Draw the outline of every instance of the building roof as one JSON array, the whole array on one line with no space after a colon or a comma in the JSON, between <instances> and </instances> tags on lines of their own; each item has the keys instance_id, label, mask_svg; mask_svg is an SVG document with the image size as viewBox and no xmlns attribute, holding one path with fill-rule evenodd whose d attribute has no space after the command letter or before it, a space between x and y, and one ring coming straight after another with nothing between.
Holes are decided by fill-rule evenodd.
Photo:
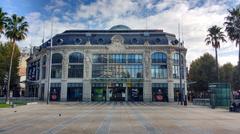
<instances>
[{"instance_id":1,"label":"building roof","mask_svg":"<svg viewBox=\"0 0 240 134\"><path fill-rule=\"evenodd\" d=\"M124 44L130 45L134 44L135 45L143 45L146 40L151 45L169 45L172 40L176 40L176 38L174 34L167 33L162 30L156 29L132 29L127 26L123 25L116 25L107 30L67 30L60 34L55 35L53 38L53 46L64 45L83 45L87 43L88 41L93 45L107 45L111 44L111 40L114 35L120 35L122 36L124 40ZM49 47L50 45L50 40L46 41L48 42L43 43L40 47L41 48Z\"/></svg>"},{"instance_id":2,"label":"building roof","mask_svg":"<svg viewBox=\"0 0 240 134\"><path fill-rule=\"evenodd\" d=\"M109 30L131 30L128 26L124 25L114 25L116 26L112 26Z\"/></svg>"}]
</instances>

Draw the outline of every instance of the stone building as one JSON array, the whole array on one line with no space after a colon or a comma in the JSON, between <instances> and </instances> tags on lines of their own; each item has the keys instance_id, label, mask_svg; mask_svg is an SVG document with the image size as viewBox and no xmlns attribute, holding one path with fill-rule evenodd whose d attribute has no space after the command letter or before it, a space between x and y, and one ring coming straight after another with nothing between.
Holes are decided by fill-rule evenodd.
<instances>
[{"instance_id":1,"label":"stone building","mask_svg":"<svg viewBox=\"0 0 240 134\"><path fill-rule=\"evenodd\" d=\"M157 29L147 30L134 30L124 25L117 25L107 30L68 30L60 34L55 35L52 40L53 47L50 50L51 40L49 40L33 50L33 54L27 61L27 92L28 96L35 96L42 100L46 100L49 94L51 101L167 101L171 102L175 100L179 91L180 69L182 73L183 88L186 92L186 49L177 42L175 35ZM52 50L52 58L51 60L51 50ZM179 49L181 53L179 57ZM180 63L182 67L180 68Z\"/></svg>"},{"instance_id":2,"label":"stone building","mask_svg":"<svg viewBox=\"0 0 240 134\"><path fill-rule=\"evenodd\" d=\"M23 47L25 48L20 48L20 53L21 51L20 55L19 64L19 72L18 72L20 79L20 87L19 96L24 96L25 89L26 83L25 85L26 79L26 72L27 64L26 60L29 58L30 54L29 55L30 51L27 47Z\"/></svg>"}]
</instances>

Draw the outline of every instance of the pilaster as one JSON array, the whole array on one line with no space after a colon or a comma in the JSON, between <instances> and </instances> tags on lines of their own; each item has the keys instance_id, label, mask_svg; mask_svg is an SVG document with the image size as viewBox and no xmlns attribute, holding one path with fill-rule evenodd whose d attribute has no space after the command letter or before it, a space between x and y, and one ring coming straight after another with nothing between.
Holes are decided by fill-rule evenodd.
<instances>
[{"instance_id":1,"label":"pilaster","mask_svg":"<svg viewBox=\"0 0 240 134\"><path fill-rule=\"evenodd\" d=\"M144 83L143 90L143 100L146 102L152 101L152 90L151 75L151 57L150 50L146 50L144 53L144 81L143 85Z\"/></svg>"},{"instance_id":2,"label":"pilaster","mask_svg":"<svg viewBox=\"0 0 240 134\"><path fill-rule=\"evenodd\" d=\"M91 81L89 80L83 80L83 101L87 102L90 101L91 101Z\"/></svg>"},{"instance_id":3,"label":"pilaster","mask_svg":"<svg viewBox=\"0 0 240 134\"><path fill-rule=\"evenodd\" d=\"M143 94L143 98L144 102L151 102L152 100L152 84L150 80L146 81L144 81Z\"/></svg>"},{"instance_id":4,"label":"pilaster","mask_svg":"<svg viewBox=\"0 0 240 134\"><path fill-rule=\"evenodd\" d=\"M173 51L175 50L169 49L167 55L167 59L168 73L168 98L169 102L173 102L174 100L174 93L173 78L173 58L172 60Z\"/></svg>"},{"instance_id":5,"label":"pilaster","mask_svg":"<svg viewBox=\"0 0 240 134\"><path fill-rule=\"evenodd\" d=\"M68 72L68 55L66 51L63 51L63 55L61 56L63 56L62 67L62 72L61 87L61 101L66 101L67 99L67 86Z\"/></svg>"},{"instance_id":6,"label":"pilaster","mask_svg":"<svg viewBox=\"0 0 240 134\"><path fill-rule=\"evenodd\" d=\"M91 86L91 74L92 66L91 53L90 55L89 51L85 51L84 60L84 73L83 88L83 101L91 101L91 91L92 87Z\"/></svg>"}]
</instances>

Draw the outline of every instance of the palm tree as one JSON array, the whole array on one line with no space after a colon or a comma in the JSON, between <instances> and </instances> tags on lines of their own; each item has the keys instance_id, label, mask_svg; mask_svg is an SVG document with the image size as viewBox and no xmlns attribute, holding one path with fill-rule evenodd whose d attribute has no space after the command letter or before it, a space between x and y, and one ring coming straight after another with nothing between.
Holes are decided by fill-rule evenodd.
<instances>
[{"instance_id":1,"label":"palm tree","mask_svg":"<svg viewBox=\"0 0 240 134\"><path fill-rule=\"evenodd\" d=\"M219 82L219 74L218 59L218 53L217 49L220 48L220 41L222 42L226 42L224 33L221 30L222 28L215 25L211 27L208 30L208 34L205 40L206 44L207 45L211 45L209 44L213 45L211 46L215 48L215 52L216 68L217 78Z\"/></svg>"},{"instance_id":2,"label":"palm tree","mask_svg":"<svg viewBox=\"0 0 240 134\"><path fill-rule=\"evenodd\" d=\"M8 81L8 85L6 97L6 102L10 101L9 100L10 83L11 79L12 66L12 62L14 54L16 43L16 41L20 41L25 39L27 35L28 29L28 24L23 16L20 17L15 14L13 14L9 19L8 17L5 30L5 34L8 39L10 39L10 41L13 45L13 49L12 50L10 64L9 68Z\"/></svg>"},{"instance_id":3,"label":"palm tree","mask_svg":"<svg viewBox=\"0 0 240 134\"><path fill-rule=\"evenodd\" d=\"M6 18L7 13L2 11L2 8L0 8L0 38L1 36L1 35L3 32L6 21L7 17Z\"/></svg>"},{"instance_id":4,"label":"palm tree","mask_svg":"<svg viewBox=\"0 0 240 134\"><path fill-rule=\"evenodd\" d=\"M240 69L240 5L235 8L228 10L229 14L225 19L226 19L226 22L223 24L227 27L225 27L225 31L227 32L228 36L231 41L235 41L236 45L236 48L238 45L239 49L239 57L238 61L239 71Z\"/></svg>"}]
</instances>

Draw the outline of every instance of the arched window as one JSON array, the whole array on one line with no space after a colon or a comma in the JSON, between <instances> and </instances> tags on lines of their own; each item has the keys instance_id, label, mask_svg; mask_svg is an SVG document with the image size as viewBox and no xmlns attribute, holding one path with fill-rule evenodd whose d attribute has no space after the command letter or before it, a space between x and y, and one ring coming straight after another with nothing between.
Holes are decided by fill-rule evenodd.
<instances>
[{"instance_id":1,"label":"arched window","mask_svg":"<svg viewBox=\"0 0 240 134\"><path fill-rule=\"evenodd\" d=\"M52 64L55 64L62 63L62 58L63 58L61 54L60 53L56 53L52 55Z\"/></svg>"},{"instance_id":2,"label":"arched window","mask_svg":"<svg viewBox=\"0 0 240 134\"><path fill-rule=\"evenodd\" d=\"M51 78L61 78L62 76L62 60L63 58L61 54L60 53L56 53L52 55L52 65L51 74Z\"/></svg>"},{"instance_id":3,"label":"arched window","mask_svg":"<svg viewBox=\"0 0 240 134\"><path fill-rule=\"evenodd\" d=\"M152 63L167 63L167 57L165 53L160 52L156 52L152 54L151 59L152 59Z\"/></svg>"},{"instance_id":4,"label":"arched window","mask_svg":"<svg viewBox=\"0 0 240 134\"><path fill-rule=\"evenodd\" d=\"M179 53L174 53L172 57L173 63L173 78L180 78L180 71L179 62L181 58L181 73L182 78L184 78L184 64L183 60L184 62L184 58L181 54L181 57L180 57Z\"/></svg>"},{"instance_id":5,"label":"arched window","mask_svg":"<svg viewBox=\"0 0 240 134\"><path fill-rule=\"evenodd\" d=\"M160 52L156 52L152 54L151 57L151 63L152 61L151 70L151 74L153 79L162 79L167 78L167 55L164 53Z\"/></svg>"},{"instance_id":6,"label":"arched window","mask_svg":"<svg viewBox=\"0 0 240 134\"><path fill-rule=\"evenodd\" d=\"M42 79L45 79L46 75L46 63L47 65L46 61L47 63L47 58L45 54L42 60Z\"/></svg>"},{"instance_id":7,"label":"arched window","mask_svg":"<svg viewBox=\"0 0 240 134\"><path fill-rule=\"evenodd\" d=\"M83 54L78 52L75 52L69 55L69 62L68 73L68 77L71 78L83 78L83 69L84 65L83 64L84 60L84 56Z\"/></svg>"},{"instance_id":8,"label":"arched window","mask_svg":"<svg viewBox=\"0 0 240 134\"><path fill-rule=\"evenodd\" d=\"M75 53L70 54L69 59L69 63L83 63L84 57L84 55L78 52L73 52Z\"/></svg>"}]
</instances>

